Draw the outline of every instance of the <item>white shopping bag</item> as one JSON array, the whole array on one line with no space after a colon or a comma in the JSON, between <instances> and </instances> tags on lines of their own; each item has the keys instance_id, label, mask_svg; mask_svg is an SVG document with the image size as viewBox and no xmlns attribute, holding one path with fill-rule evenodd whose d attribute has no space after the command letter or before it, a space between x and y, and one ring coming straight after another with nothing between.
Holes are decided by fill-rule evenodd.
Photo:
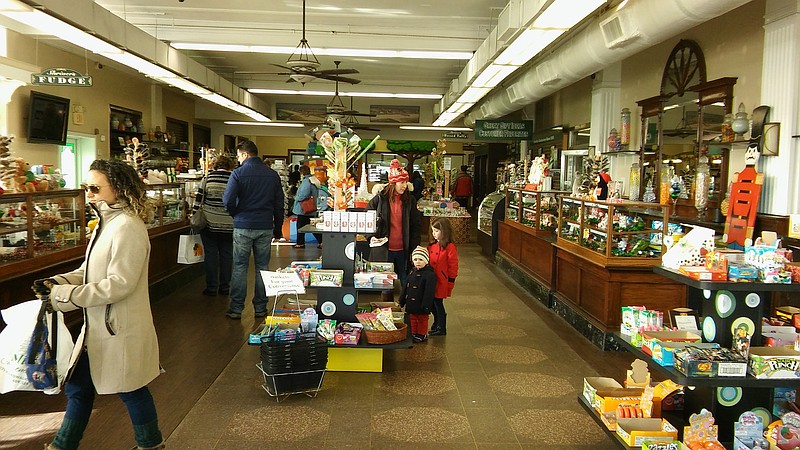
<instances>
[{"instance_id":1,"label":"white shopping bag","mask_svg":"<svg viewBox=\"0 0 800 450\"><path fill-rule=\"evenodd\" d=\"M192 264L199 263L204 261L204 249L200 234L190 234L188 235L181 235L179 241L177 263L182 264Z\"/></svg>"},{"instance_id":2,"label":"white shopping bag","mask_svg":"<svg viewBox=\"0 0 800 450\"><path fill-rule=\"evenodd\" d=\"M15 391L36 391L32 383L28 380L26 370L28 366L26 358L29 345L42 303L37 299L18 304L0 311L3 320L7 325L0 334L0 394ZM59 394L69 368L70 360L74 345L70 333L63 320L63 313L56 311L58 335L56 352L58 387L43 390L44 394ZM48 326L53 327L48 313ZM52 330L49 339L52 346Z\"/></svg>"}]
</instances>

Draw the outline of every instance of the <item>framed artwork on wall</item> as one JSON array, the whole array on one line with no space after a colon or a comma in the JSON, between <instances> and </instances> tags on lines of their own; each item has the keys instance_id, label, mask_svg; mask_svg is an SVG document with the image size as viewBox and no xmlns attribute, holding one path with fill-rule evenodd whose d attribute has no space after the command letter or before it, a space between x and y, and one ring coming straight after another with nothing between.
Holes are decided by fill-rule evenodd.
<instances>
[{"instance_id":1,"label":"framed artwork on wall","mask_svg":"<svg viewBox=\"0 0 800 450\"><path fill-rule=\"evenodd\" d=\"M420 119L420 106L414 106L380 105L370 105L370 114L374 116L370 118L370 122L381 123L419 123Z\"/></svg>"},{"instance_id":2,"label":"framed artwork on wall","mask_svg":"<svg viewBox=\"0 0 800 450\"><path fill-rule=\"evenodd\" d=\"M296 121L319 122L324 122L327 115L327 107L323 104L280 103L276 103L276 118L280 121Z\"/></svg>"}]
</instances>

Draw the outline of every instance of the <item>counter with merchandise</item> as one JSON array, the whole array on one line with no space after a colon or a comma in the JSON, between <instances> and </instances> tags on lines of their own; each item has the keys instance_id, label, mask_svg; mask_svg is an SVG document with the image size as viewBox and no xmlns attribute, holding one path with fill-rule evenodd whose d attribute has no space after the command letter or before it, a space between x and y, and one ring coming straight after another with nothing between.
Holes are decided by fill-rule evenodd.
<instances>
[{"instance_id":1,"label":"counter with merchandise","mask_svg":"<svg viewBox=\"0 0 800 450\"><path fill-rule=\"evenodd\" d=\"M555 254L554 245L558 223L559 197L569 194L564 191L533 191L516 188L507 188L505 198L505 220L498 222L498 249L497 262L517 280L521 280L534 297L547 306L550 306L550 292L554 282Z\"/></svg>"},{"instance_id":2,"label":"counter with merchandise","mask_svg":"<svg viewBox=\"0 0 800 450\"><path fill-rule=\"evenodd\" d=\"M685 285L653 272L652 267L661 264L663 230L669 230L669 207L651 203L594 201L572 197L562 197L559 210L559 225L556 243L556 260L553 290L553 309L597 345L604 349L617 347L611 332L619 328L621 307L628 305L643 305L650 309L665 310L685 306L687 295Z\"/></svg>"},{"instance_id":3,"label":"counter with merchandise","mask_svg":"<svg viewBox=\"0 0 800 450\"><path fill-rule=\"evenodd\" d=\"M33 280L72 270L80 264L85 254L92 217L87 217L89 210L85 203L84 190L63 189L40 192L0 194L0 293L0 309L32 299L31 287ZM182 182L148 186L148 196L156 205L154 218L148 225L151 247L149 278L151 285L160 282L167 282L171 277L187 268L192 272L203 265L186 266L178 265L176 261L179 235L188 231L188 222L186 216L186 191Z\"/></svg>"},{"instance_id":4,"label":"counter with merchandise","mask_svg":"<svg viewBox=\"0 0 800 450\"><path fill-rule=\"evenodd\" d=\"M448 218L452 226L453 230L452 241L457 244L461 244L471 242L471 237L474 233L471 232L471 215L465 208L455 206L450 202L444 202L424 200L420 200L416 206L422 215L421 226L421 236L430 236L429 230L431 222L434 218L441 217Z\"/></svg>"}]
</instances>

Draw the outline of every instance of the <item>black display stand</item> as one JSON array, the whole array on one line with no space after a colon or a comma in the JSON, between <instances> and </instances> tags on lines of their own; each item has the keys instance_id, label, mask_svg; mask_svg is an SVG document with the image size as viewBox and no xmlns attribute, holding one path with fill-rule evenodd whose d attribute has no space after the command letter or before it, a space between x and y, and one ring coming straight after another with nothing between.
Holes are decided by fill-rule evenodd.
<instances>
[{"instance_id":1,"label":"black display stand","mask_svg":"<svg viewBox=\"0 0 800 450\"><path fill-rule=\"evenodd\" d=\"M614 337L621 346L648 363L655 373L689 388L684 390L684 423L672 423L679 429L680 437L690 414L699 412L703 407L711 411L719 428L719 440L724 443L733 441L733 425L743 412L760 406L771 412L775 387L791 387L800 386L800 379L756 379L750 376L744 377L687 377L671 367L664 367L653 361L651 357L632 345L627 337L615 332ZM753 328L753 346L761 345L761 319L764 312L769 310L771 292L800 292L800 284L741 283L700 281L685 276L677 271L656 265L653 272L685 284L688 290L689 307L698 310L704 319L702 323L704 341L717 343L726 348L731 348L734 330L740 323Z\"/></svg>"},{"instance_id":2,"label":"black display stand","mask_svg":"<svg viewBox=\"0 0 800 450\"><path fill-rule=\"evenodd\" d=\"M357 322L356 316L359 292L381 292L387 290L380 288L354 288L355 255L359 253L359 249L356 245L356 234L369 235L366 233L321 231L310 224L301 228L298 232L323 233L322 269L343 270L344 274L341 287L317 287L317 310L320 319L332 319L338 322ZM405 349L412 347L410 328L405 340L390 344L376 345L366 343L363 337L358 345L353 347L341 346L336 348L360 348Z\"/></svg>"}]
</instances>

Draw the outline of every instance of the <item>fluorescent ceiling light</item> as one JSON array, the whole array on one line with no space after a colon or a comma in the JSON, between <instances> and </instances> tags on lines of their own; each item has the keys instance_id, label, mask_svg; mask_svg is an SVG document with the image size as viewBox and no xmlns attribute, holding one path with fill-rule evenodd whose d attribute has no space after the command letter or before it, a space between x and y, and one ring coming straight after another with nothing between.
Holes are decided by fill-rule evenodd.
<instances>
[{"instance_id":1,"label":"fluorescent ceiling light","mask_svg":"<svg viewBox=\"0 0 800 450\"><path fill-rule=\"evenodd\" d=\"M517 66L507 65L489 64L472 83L471 86L482 87L487 87L492 88L496 86L506 78L518 68Z\"/></svg>"},{"instance_id":2,"label":"fluorescent ceiling light","mask_svg":"<svg viewBox=\"0 0 800 450\"><path fill-rule=\"evenodd\" d=\"M169 78L159 78L159 80L174 87L195 95L205 95L210 94L212 92L195 83L183 78L171 77Z\"/></svg>"},{"instance_id":3,"label":"fluorescent ceiling light","mask_svg":"<svg viewBox=\"0 0 800 450\"><path fill-rule=\"evenodd\" d=\"M152 78L174 78L178 76L177 74L158 65L152 63L134 54L133 54L126 51L122 53L113 53L109 54L105 53L101 53L103 56L136 70L143 74Z\"/></svg>"},{"instance_id":4,"label":"fluorescent ceiling light","mask_svg":"<svg viewBox=\"0 0 800 450\"><path fill-rule=\"evenodd\" d=\"M223 123L230 125L255 125L260 126L283 127L305 127L306 125L299 123L277 122L258 122L236 121L226 121Z\"/></svg>"},{"instance_id":5,"label":"fluorescent ceiling light","mask_svg":"<svg viewBox=\"0 0 800 450\"><path fill-rule=\"evenodd\" d=\"M442 98L441 94L405 93L389 93L367 92L339 92L339 96L346 97L363 97L386 98L428 99L437 100ZM309 96L333 96L337 93L333 91L290 90L288 89L249 88L247 91L253 94L292 95Z\"/></svg>"},{"instance_id":6,"label":"fluorescent ceiling light","mask_svg":"<svg viewBox=\"0 0 800 450\"><path fill-rule=\"evenodd\" d=\"M433 131L473 131L473 128L461 127L450 127L428 126L399 126L400 129L410 130Z\"/></svg>"},{"instance_id":7,"label":"fluorescent ceiling light","mask_svg":"<svg viewBox=\"0 0 800 450\"><path fill-rule=\"evenodd\" d=\"M556 0L533 21L532 28L559 28L565 31L577 24L601 5L606 3L606 0Z\"/></svg>"},{"instance_id":8,"label":"fluorescent ceiling light","mask_svg":"<svg viewBox=\"0 0 800 450\"><path fill-rule=\"evenodd\" d=\"M20 11L10 11L2 10L2 14L20 23L33 27L46 34L54 36L95 53L115 53L120 54L122 50L107 42L83 31L69 24L38 10Z\"/></svg>"},{"instance_id":9,"label":"fluorescent ceiling light","mask_svg":"<svg viewBox=\"0 0 800 450\"><path fill-rule=\"evenodd\" d=\"M473 56L473 52L439 51L383 50L371 49L314 48L314 55L333 56L364 57L389 58L431 59L446 60L468 60ZM290 55L295 52L296 47L280 46L247 45L201 43L174 42L170 44L173 48L184 50L214 51L229 52L260 53L273 54L283 54Z\"/></svg>"},{"instance_id":10,"label":"fluorescent ceiling light","mask_svg":"<svg viewBox=\"0 0 800 450\"><path fill-rule=\"evenodd\" d=\"M456 102L446 111L447 113L456 114L460 114L464 112L470 108L475 104L473 103L460 103Z\"/></svg>"},{"instance_id":11,"label":"fluorescent ceiling light","mask_svg":"<svg viewBox=\"0 0 800 450\"><path fill-rule=\"evenodd\" d=\"M490 88L474 87L469 87L456 101L456 103L475 103L483 97L491 90Z\"/></svg>"},{"instance_id":12,"label":"fluorescent ceiling light","mask_svg":"<svg viewBox=\"0 0 800 450\"><path fill-rule=\"evenodd\" d=\"M526 63L554 41L565 31L563 30L555 30L531 29L527 29L508 47L495 59L494 64L519 66Z\"/></svg>"}]
</instances>

